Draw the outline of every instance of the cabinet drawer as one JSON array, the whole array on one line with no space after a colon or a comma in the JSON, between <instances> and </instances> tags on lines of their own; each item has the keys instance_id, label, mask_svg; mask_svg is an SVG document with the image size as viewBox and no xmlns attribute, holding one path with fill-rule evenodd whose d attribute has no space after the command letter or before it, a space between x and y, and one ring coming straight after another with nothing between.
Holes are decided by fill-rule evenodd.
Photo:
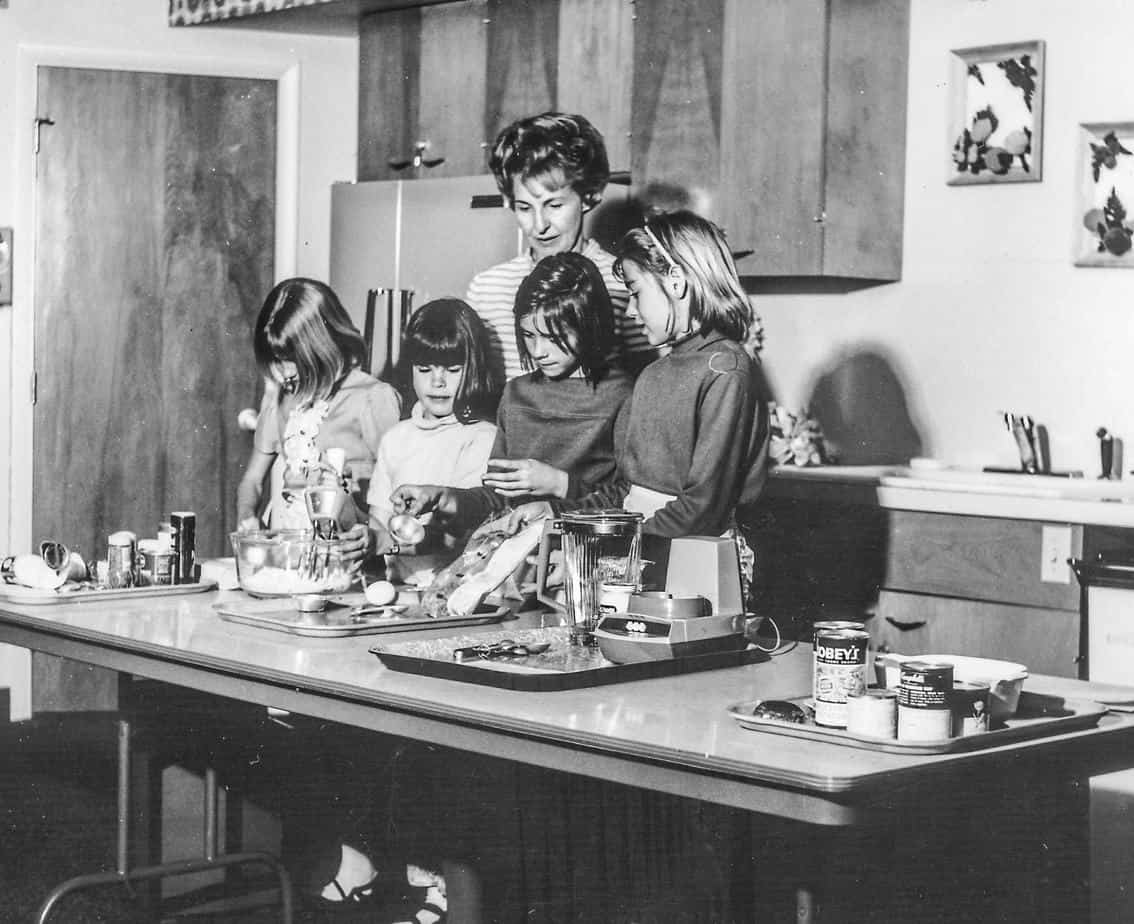
<instances>
[{"instance_id":1,"label":"cabinet drawer","mask_svg":"<svg viewBox=\"0 0 1134 924\"><path fill-rule=\"evenodd\" d=\"M1067 578L1067 583L1044 582L1041 576L1044 525L1071 530L1070 556L1078 557L1082 549L1082 527L1026 521L892 510L884 586L889 589L1067 610L1079 609L1079 587L1069 567L1060 568Z\"/></svg>"},{"instance_id":2,"label":"cabinet drawer","mask_svg":"<svg viewBox=\"0 0 1134 924\"><path fill-rule=\"evenodd\" d=\"M880 594L876 617L869 626L874 644L902 654L955 654L1002 659L1022 663L1032 672L1068 677L1078 677L1080 645L1080 616L1074 612L978 601L946 598L883 590Z\"/></svg>"}]
</instances>

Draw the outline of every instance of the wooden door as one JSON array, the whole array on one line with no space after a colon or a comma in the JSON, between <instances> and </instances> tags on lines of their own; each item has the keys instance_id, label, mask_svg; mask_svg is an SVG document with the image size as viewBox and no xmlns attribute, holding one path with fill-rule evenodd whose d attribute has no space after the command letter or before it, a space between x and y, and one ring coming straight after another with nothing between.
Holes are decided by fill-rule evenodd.
<instances>
[{"instance_id":1,"label":"wooden door","mask_svg":"<svg viewBox=\"0 0 1134 924\"><path fill-rule=\"evenodd\" d=\"M35 357L38 391L33 420L33 539L58 538L91 558L104 557L107 533L124 528L150 538L172 510L196 510L198 551L203 556L228 555L226 535L235 526L235 489L251 443L236 425L237 410L254 403L260 387L251 349L251 333L260 304L273 282L276 107L275 81L42 66L38 72L37 107L43 120L36 178ZM46 677L43 658L33 670L34 708L73 708L72 700L106 706L111 685L79 670L77 678Z\"/></svg>"}]
</instances>

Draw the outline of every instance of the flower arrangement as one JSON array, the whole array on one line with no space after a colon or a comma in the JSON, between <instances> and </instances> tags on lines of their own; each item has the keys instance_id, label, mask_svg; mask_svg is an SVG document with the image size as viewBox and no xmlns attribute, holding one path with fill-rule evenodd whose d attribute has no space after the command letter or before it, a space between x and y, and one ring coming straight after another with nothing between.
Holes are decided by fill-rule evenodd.
<instances>
[{"instance_id":1,"label":"flower arrangement","mask_svg":"<svg viewBox=\"0 0 1134 924\"><path fill-rule=\"evenodd\" d=\"M770 420L771 428L770 453L774 463L780 465L793 465L801 467L816 466L834 461L834 455L826 446L822 430L818 422L809 416L805 409L795 413L773 402L770 407Z\"/></svg>"}]
</instances>

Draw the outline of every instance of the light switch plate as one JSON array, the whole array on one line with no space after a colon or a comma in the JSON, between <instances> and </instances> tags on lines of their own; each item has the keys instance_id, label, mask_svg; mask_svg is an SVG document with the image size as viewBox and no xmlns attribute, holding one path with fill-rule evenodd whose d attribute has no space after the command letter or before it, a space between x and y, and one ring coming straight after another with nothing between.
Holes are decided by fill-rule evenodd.
<instances>
[{"instance_id":1,"label":"light switch plate","mask_svg":"<svg viewBox=\"0 0 1134 924\"><path fill-rule=\"evenodd\" d=\"M1066 584L1070 582L1070 568L1067 560L1071 557L1071 526L1049 526L1045 525L1042 529L1041 580L1045 582Z\"/></svg>"},{"instance_id":2,"label":"light switch plate","mask_svg":"<svg viewBox=\"0 0 1134 924\"><path fill-rule=\"evenodd\" d=\"M11 228L0 228L0 305L10 305L12 301L12 237L13 233Z\"/></svg>"}]
</instances>

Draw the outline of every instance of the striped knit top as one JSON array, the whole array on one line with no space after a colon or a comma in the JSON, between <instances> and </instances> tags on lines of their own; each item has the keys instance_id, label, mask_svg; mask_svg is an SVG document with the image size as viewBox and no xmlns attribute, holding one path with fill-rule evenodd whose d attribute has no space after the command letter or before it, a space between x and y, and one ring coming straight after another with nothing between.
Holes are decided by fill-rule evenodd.
<instances>
[{"instance_id":1,"label":"striped knit top","mask_svg":"<svg viewBox=\"0 0 1134 924\"><path fill-rule=\"evenodd\" d=\"M520 284L536 266L528 252L483 271L474 277L468 288L466 300L487 324L493 337L493 359L509 381L523 373L515 337L513 306ZM624 285L613 275L614 258L593 240L587 239L581 252L597 266L607 286L614 309L616 330L621 340L623 355L640 354L653 355L639 319L625 317L629 296Z\"/></svg>"}]
</instances>

